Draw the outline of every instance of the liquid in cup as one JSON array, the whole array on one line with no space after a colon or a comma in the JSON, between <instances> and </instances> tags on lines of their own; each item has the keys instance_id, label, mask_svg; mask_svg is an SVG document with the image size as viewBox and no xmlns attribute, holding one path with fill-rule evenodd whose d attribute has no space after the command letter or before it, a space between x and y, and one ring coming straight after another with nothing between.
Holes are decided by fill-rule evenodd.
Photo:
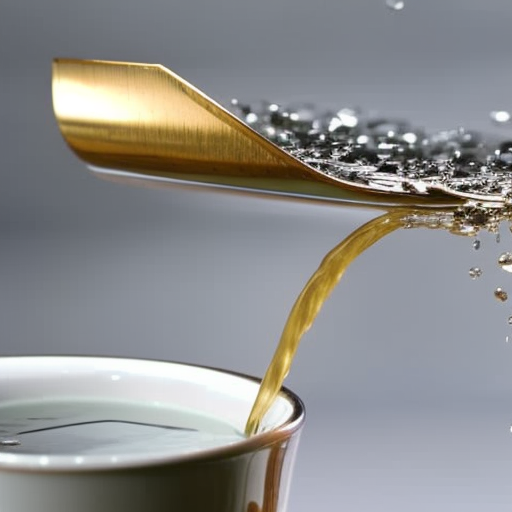
<instances>
[{"instance_id":1,"label":"liquid in cup","mask_svg":"<svg viewBox=\"0 0 512 512\"><path fill-rule=\"evenodd\" d=\"M154 361L87 357L0 357L0 443L0 493L3 512L72 510L80 512L121 510L125 511L196 510L241 511L252 510L284 511L295 450L304 416L301 401L288 391L283 392L266 418L262 433L247 439L243 434L244 424L257 391L258 382L247 377L206 368Z\"/></svg>"}]
</instances>

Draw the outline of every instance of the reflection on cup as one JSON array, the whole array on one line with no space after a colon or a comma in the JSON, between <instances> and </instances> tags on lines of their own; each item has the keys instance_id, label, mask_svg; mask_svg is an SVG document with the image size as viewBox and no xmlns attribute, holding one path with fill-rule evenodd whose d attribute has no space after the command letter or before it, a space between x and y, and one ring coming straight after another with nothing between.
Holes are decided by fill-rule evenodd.
<instances>
[{"instance_id":1,"label":"reflection on cup","mask_svg":"<svg viewBox=\"0 0 512 512\"><path fill-rule=\"evenodd\" d=\"M242 431L258 389L258 382L245 376L207 368L157 361L94 357L0 357L0 491L2 512L50 512L72 510L77 512L158 511L281 512L285 510L294 456L304 415L302 402L289 391L283 390L265 419L260 433L247 439Z\"/></svg>"}]
</instances>

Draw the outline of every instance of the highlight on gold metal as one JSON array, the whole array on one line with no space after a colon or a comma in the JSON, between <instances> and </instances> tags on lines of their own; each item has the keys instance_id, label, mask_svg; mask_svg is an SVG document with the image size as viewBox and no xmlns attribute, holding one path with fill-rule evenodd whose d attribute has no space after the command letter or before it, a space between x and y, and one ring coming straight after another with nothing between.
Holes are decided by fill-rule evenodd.
<instances>
[{"instance_id":1,"label":"highlight on gold metal","mask_svg":"<svg viewBox=\"0 0 512 512\"><path fill-rule=\"evenodd\" d=\"M440 203L432 197L425 198L363 190L343 183L312 168L296 159L250 128L214 101L171 71L160 65L86 60L56 59L53 64L53 100L55 114L63 137L74 152L97 172L111 178L126 181L153 179L159 182L180 182L215 185L253 191L325 199L383 204L426 203ZM440 197L444 204L454 202L454 198Z\"/></svg>"}]
</instances>

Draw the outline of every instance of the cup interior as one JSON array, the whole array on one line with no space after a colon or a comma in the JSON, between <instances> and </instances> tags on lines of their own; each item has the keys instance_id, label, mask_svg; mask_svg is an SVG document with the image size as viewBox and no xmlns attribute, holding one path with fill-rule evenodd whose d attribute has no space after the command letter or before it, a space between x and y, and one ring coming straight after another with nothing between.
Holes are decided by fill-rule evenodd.
<instances>
[{"instance_id":1,"label":"cup interior","mask_svg":"<svg viewBox=\"0 0 512 512\"><path fill-rule=\"evenodd\" d=\"M302 403L294 394L287 390L281 392L264 420L260 433L247 439L243 434L245 424L259 387L259 382L253 378L220 370L171 362L103 357L36 356L32 357L0 357L0 408L21 402L35 402L43 404L52 401L79 400L142 404L157 407L173 407L221 420L240 435L239 440L229 444L186 455L173 455L159 452L126 454L122 457L108 457L96 454L85 457L79 457L63 454L46 456L18 453L14 449L4 454L0 448L0 468L41 468L57 470L77 468L77 459L81 470L114 465L130 466L163 461L169 463L181 461L185 458L208 457L254 449L255 443L263 446L275 439L275 435L286 435L298 428L302 422L304 414Z\"/></svg>"}]
</instances>

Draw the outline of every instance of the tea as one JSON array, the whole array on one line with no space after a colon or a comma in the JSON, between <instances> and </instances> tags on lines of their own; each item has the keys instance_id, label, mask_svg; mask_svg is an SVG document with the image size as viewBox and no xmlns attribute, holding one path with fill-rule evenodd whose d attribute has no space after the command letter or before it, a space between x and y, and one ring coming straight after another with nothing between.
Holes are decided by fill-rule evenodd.
<instances>
[{"instance_id":1,"label":"tea","mask_svg":"<svg viewBox=\"0 0 512 512\"><path fill-rule=\"evenodd\" d=\"M356 110L343 108L335 113L329 112L319 115L312 106L282 107L273 103L264 103L256 107L241 104L235 99L233 105L235 113L256 130L308 165L339 180L376 191L420 195L438 190L460 197L462 206L450 209L393 209L356 230L330 252L310 279L294 304L246 425L246 435L256 433L263 417L275 398L289 370L301 337L311 326L318 312L352 261L373 244L396 229L422 227L448 230L457 235L476 236L482 228L495 234L499 242L499 225L501 220L511 220L512 182L510 173L512 169L511 143L485 141L482 134L461 129L427 135L404 121L366 117ZM506 252L499 255L498 264L508 273L512 267L512 253ZM504 302L509 298L507 292L499 287L494 290L495 299ZM469 270L470 277L475 280L482 275L482 268L474 267ZM479 250L481 240L474 238L473 249Z\"/></svg>"}]
</instances>

